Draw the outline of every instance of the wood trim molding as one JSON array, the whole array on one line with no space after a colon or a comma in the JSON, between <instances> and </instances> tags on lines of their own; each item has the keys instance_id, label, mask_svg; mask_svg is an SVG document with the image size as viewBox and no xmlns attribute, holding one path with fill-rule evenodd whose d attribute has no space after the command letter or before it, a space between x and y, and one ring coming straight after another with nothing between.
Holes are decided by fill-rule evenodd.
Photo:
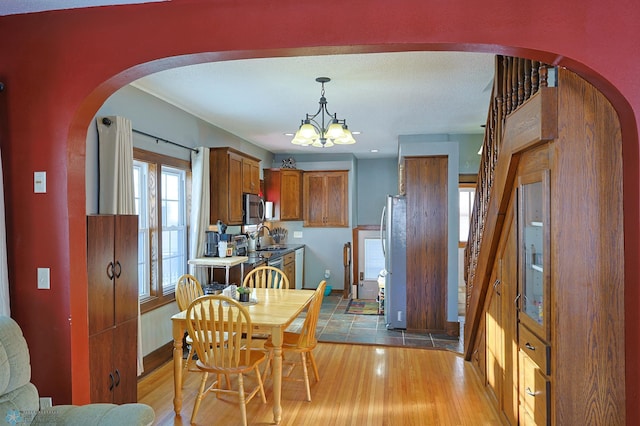
<instances>
[{"instance_id":1,"label":"wood trim molding","mask_svg":"<svg viewBox=\"0 0 640 426\"><path fill-rule=\"evenodd\" d=\"M173 341L170 341L155 350L144 357L143 359L144 373L137 378L139 379L145 376L166 363L172 360L173 355ZM186 345L182 346L186 348Z\"/></svg>"}]
</instances>

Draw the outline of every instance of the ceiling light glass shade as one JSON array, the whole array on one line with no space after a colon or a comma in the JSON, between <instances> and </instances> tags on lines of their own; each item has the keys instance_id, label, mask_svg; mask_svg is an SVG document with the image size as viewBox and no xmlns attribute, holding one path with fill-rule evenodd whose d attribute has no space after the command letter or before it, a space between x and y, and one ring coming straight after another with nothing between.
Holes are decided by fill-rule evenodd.
<instances>
[{"instance_id":1,"label":"ceiling light glass shade","mask_svg":"<svg viewBox=\"0 0 640 426\"><path fill-rule=\"evenodd\" d=\"M333 146L334 144L331 140L327 139L323 145L322 140L318 139L314 141L312 145L314 147L318 147L322 148L323 147L325 148Z\"/></svg>"},{"instance_id":2,"label":"ceiling light glass shade","mask_svg":"<svg viewBox=\"0 0 640 426\"><path fill-rule=\"evenodd\" d=\"M319 137L319 135L314 126L308 122L305 122L300 128L298 132L299 133L301 137L308 139L315 139Z\"/></svg>"},{"instance_id":3,"label":"ceiling light glass shade","mask_svg":"<svg viewBox=\"0 0 640 426\"><path fill-rule=\"evenodd\" d=\"M345 125L344 132L344 136L340 138L334 140L335 144L340 144L345 145L357 143L356 142L351 133Z\"/></svg>"},{"instance_id":4,"label":"ceiling light glass shade","mask_svg":"<svg viewBox=\"0 0 640 426\"><path fill-rule=\"evenodd\" d=\"M336 139L344 137L345 135L344 129L342 124L338 123L337 120L334 120L327 130L327 138L334 139Z\"/></svg>"},{"instance_id":5,"label":"ceiling light glass shade","mask_svg":"<svg viewBox=\"0 0 640 426\"><path fill-rule=\"evenodd\" d=\"M305 138L300 135L300 130L297 131L295 135L292 141L291 141L293 144L306 146L313 142L312 141L312 140Z\"/></svg>"}]
</instances>

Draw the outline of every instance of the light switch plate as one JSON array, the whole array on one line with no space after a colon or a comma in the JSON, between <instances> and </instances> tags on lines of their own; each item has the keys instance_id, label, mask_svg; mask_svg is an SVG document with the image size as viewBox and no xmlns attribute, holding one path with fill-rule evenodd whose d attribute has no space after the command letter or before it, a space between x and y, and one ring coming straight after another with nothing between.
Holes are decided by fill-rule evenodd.
<instances>
[{"instance_id":1,"label":"light switch plate","mask_svg":"<svg viewBox=\"0 0 640 426\"><path fill-rule=\"evenodd\" d=\"M40 289L50 289L50 269L48 268L38 268L37 273L37 288Z\"/></svg>"},{"instance_id":2,"label":"light switch plate","mask_svg":"<svg viewBox=\"0 0 640 426\"><path fill-rule=\"evenodd\" d=\"M38 172L34 172L34 193L46 193L46 172L44 171L36 171Z\"/></svg>"},{"instance_id":3,"label":"light switch plate","mask_svg":"<svg viewBox=\"0 0 640 426\"><path fill-rule=\"evenodd\" d=\"M303 232L301 231L294 231L293 235L295 239L296 238L303 238Z\"/></svg>"}]
</instances>

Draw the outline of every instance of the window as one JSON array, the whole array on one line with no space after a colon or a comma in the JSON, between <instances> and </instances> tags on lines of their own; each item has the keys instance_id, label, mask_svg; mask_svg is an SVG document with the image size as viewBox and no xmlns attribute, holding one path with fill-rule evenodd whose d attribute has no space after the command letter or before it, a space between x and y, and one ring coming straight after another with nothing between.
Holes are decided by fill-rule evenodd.
<instances>
[{"instance_id":1,"label":"window","mask_svg":"<svg viewBox=\"0 0 640 426\"><path fill-rule=\"evenodd\" d=\"M162 286L163 295L174 291L176 283L180 276L186 273L187 259L186 217L185 178L186 174L184 170L162 166L161 171L162 192L161 201L162 208L161 212L162 226L162 269L163 273Z\"/></svg>"},{"instance_id":2,"label":"window","mask_svg":"<svg viewBox=\"0 0 640 426\"><path fill-rule=\"evenodd\" d=\"M475 194L475 186L461 184L459 188L459 235L460 245L463 246L466 244L468 238L470 225L471 216L473 209Z\"/></svg>"},{"instance_id":3,"label":"window","mask_svg":"<svg viewBox=\"0 0 640 426\"><path fill-rule=\"evenodd\" d=\"M134 197L135 211L138 216L138 272L139 294L140 298L144 300L150 297L150 282L149 273L150 269L149 262L149 238L150 232L148 224L148 199L146 182L148 181L148 164L140 161L134 160L133 174L134 186Z\"/></svg>"},{"instance_id":4,"label":"window","mask_svg":"<svg viewBox=\"0 0 640 426\"><path fill-rule=\"evenodd\" d=\"M187 272L188 228L189 209L188 205L190 182L190 166L189 162L145 151L134 149L134 161L133 174L135 189L135 204L136 212L139 216L138 235L139 246L138 259L139 293L143 312L155 307L175 300L175 285L179 277Z\"/></svg>"}]
</instances>

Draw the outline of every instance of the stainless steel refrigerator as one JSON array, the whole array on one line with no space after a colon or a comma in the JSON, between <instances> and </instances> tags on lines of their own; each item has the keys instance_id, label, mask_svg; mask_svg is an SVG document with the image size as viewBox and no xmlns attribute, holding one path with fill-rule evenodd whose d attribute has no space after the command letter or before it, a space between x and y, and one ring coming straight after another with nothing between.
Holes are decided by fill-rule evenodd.
<instances>
[{"instance_id":1,"label":"stainless steel refrigerator","mask_svg":"<svg viewBox=\"0 0 640 426\"><path fill-rule=\"evenodd\" d=\"M385 267L386 273L384 295L384 312L387 329L406 329L406 246L407 240L406 217L406 198L402 196L387 196L386 204L383 209L380 228L383 253L385 258Z\"/></svg>"}]
</instances>

